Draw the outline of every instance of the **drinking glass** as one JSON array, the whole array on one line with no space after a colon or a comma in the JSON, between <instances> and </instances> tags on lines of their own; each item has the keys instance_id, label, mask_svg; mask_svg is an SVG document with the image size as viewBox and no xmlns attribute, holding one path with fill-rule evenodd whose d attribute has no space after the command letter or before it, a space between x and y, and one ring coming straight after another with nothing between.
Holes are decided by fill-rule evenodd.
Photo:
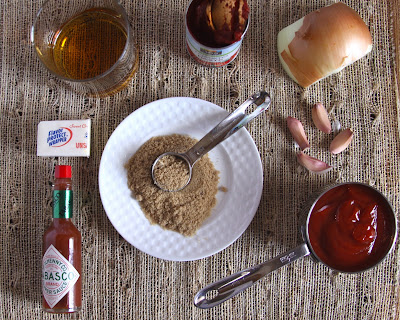
<instances>
[{"instance_id":1,"label":"drinking glass","mask_svg":"<svg viewBox=\"0 0 400 320\"><path fill-rule=\"evenodd\" d=\"M31 41L40 60L52 74L68 83L75 91L91 96L102 97L111 95L125 87L132 78L138 67L138 53L135 45L131 27L124 9L116 0L47 0L40 9L31 28Z\"/></svg>"}]
</instances>

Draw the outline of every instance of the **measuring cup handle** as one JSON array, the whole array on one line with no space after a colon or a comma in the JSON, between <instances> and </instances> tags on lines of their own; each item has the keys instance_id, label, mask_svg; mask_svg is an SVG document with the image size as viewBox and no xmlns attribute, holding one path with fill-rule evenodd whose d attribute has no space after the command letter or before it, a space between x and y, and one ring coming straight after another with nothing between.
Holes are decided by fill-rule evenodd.
<instances>
[{"instance_id":1,"label":"measuring cup handle","mask_svg":"<svg viewBox=\"0 0 400 320\"><path fill-rule=\"evenodd\" d=\"M305 242L297 247L268 261L253 267L244 270L222 279L203 288L197 293L194 299L194 303L198 308L206 309L214 307L231 298L237 294L243 291L268 274L298 259L311 254ZM207 299L206 294L213 296L211 299Z\"/></svg>"},{"instance_id":2,"label":"measuring cup handle","mask_svg":"<svg viewBox=\"0 0 400 320\"><path fill-rule=\"evenodd\" d=\"M234 112L229 115L208 133L196 144L188 151L185 153L191 165L193 165L200 158L212 149L218 144L230 136L269 107L271 100L269 94L263 91L254 94L237 108ZM257 108L250 114L246 115L246 111L252 104L256 104Z\"/></svg>"},{"instance_id":3,"label":"measuring cup handle","mask_svg":"<svg viewBox=\"0 0 400 320\"><path fill-rule=\"evenodd\" d=\"M268 93L262 91L255 94L248 99L248 100L252 101L251 104L253 103L257 105L257 108L251 113L247 115L232 129L231 130L225 138L226 139L238 130L244 126L268 108L271 102L270 95L269 97Z\"/></svg>"}]
</instances>

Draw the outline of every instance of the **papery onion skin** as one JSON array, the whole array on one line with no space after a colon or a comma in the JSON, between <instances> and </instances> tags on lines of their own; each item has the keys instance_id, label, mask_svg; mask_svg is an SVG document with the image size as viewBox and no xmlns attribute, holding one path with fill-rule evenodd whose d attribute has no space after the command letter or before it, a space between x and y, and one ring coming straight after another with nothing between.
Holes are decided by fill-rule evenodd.
<instances>
[{"instance_id":1,"label":"papery onion skin","mask_svg":"<svg viewBox=\"0 0 400 320\"><path fill-rule=\"evenodd\" d=\"M332 5L310 13L303 18L291 25L281 30L278 35L278 49L280 61L287 72L293 79L303 87L307 87L323 78L340 71L345 67L366 55L372 48L372 38L367 26L357 12L343 3L339 2Z\"/></svg>"}]
</instances>

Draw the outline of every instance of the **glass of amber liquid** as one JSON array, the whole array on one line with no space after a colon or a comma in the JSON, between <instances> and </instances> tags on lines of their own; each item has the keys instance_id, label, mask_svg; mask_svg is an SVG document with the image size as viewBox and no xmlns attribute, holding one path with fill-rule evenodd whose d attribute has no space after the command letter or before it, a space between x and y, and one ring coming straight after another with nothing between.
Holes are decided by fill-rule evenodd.
<instances>
[{"instance_id":1,"label":"glass of amber liquid","mask_svg":"<svg viewBox=\"0 0 400 320\"><path fill-rule=\"evenodd\" d=\"M39 11L31 28L31 41L40 60L52 74L68 83L76 91L90 96L103 97L116 93L128 84L136 71L138 66L138 54L134 41L132 30L125 9L115 0L71 0L67 1L53 0L47 0Z\"/></svg>"}]
</instances>

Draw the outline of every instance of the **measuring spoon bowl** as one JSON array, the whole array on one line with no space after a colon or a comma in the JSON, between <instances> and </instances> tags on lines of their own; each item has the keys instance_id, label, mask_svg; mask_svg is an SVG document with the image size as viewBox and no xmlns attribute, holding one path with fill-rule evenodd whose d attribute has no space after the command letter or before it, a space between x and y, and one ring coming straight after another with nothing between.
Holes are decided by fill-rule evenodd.
<instances>
[{"instance_id":1,"label":"measuring spoon bowl","mask_svg":"<svg viewBox=\"0 0 400 320\"><path fill-rule=\"evenodd\" d=\"M193 166L185 153L170 152L166 152L157 157L155 161L153 162L151 172L153 181L156 186L165 191L174 192L179 191L185 188L189 183L191 179L192 175ZM163 161L165 161L172 158L176 159L168 162L172 162L172 170L171 167L171 163L170 163L168 172L162 169L163 165Z\"/></svg>"}]
</instances>

